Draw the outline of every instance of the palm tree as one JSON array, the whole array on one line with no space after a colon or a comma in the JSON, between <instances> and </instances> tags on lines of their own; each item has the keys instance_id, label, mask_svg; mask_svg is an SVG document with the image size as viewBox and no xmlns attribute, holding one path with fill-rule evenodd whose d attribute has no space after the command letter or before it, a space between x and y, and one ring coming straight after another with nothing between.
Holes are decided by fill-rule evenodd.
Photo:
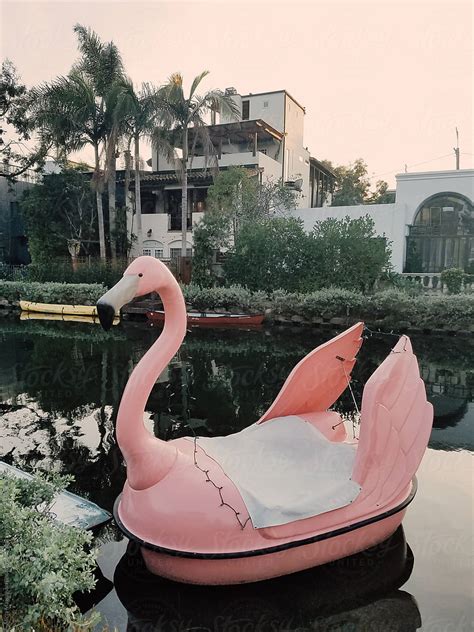
<instances>
[{"instance_id":1,"label":"palm tree","mask_svg":"<svg viewBox=\"0 0 474 632\"><path fill-rule=\"evenodd\" d=\"M209 71L204 71L193 80L188 97L184 96L183 85L183 76L179 73L173 74L165 85L160 88L158 95L158 99L160 111L160 127L155 129L153 136L153 142L157 150L164 154L176 165L182 188L181 228L182 232L181 257L186 257L188 159L193 157L196 145L202 146L206 158L216 158L216 151L211 140L205 119L206 114L217 111L237 118L238 110L232 96L226 94L219 90L211 90L200 96L196 92L203 79L208 75ZM188 131L191 126L194 131L193 146L189 147ZM177 147L182 149L181 157L177 157L176 151Z\"/></svg>"},{"instance_id":2,"label":"palm tree","mask_svg":"<svg viewBox=\"0 0 474 632\"><path fill-rule=\"evenodd\" d=\"M105 168L108 192L110 247L112 259L116 259L116 155L119 132L115 110L121 89L121 84L124 78L124 71L122 59L116 45L112 42L103 43L94 31L76 23L74 30L78 38L78 46L81 56L75 67L89 77L94 86L96 94L101 103L105 125L105 134L106 164Z\"/></svg>"},{"instance_id":3,"label":"palm tree","mask_svg":"<svg viewBox=\"0 0 474 632\"><path fill-rule=\"evenodd\" d=\"M159 100L157 91L150 83L143 83L140 90L136 91L130 78L122 82L122 88L117 103L115 114L118 128L121 126L126 139L125 162L126 171L125 176L125 195L127 204L130 181L130 166L131 162L130 147L133 140L134 148L135 201L137 248L141 254L142 246L141 191L140 186L140 141L141 137L149 135L154 128L159 111Z\"/></svg>"},{"instance_id":4,"label":"palm tree","mask_svg":"<svg viewBox=\"0 0 474 632\"><path fill-rule=\"evenodd\" d=\"M103 181L100 156L100 148L105 139L106 129L103 104L96 94L95 86L90 77L78 69L73 69L68 76L58 78L50 83L43 84L33 90L33 98L35 102L35 111L36 121L42 137L47 138L56 145L64 158L68 152L81 150L86 144L91 144L94 150L95 164L92 185L96 193L100 254L102 259L106 259L106 252L103 207L102 203Z\"/></svg>"}]
</instances>

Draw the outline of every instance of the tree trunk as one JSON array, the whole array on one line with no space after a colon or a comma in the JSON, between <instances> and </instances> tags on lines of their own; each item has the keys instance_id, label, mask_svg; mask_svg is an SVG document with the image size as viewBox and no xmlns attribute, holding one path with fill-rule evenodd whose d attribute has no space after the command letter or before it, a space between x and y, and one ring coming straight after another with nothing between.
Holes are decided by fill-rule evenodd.
<instances>
[{"instance_id":1,"label":"tree trunk","mask_svg":"<svg viewBox=\"0 0 474 632\"><path fill-rule=\"evenodd\" d=\"M115 137L113 136L108 140L112 147L109 147L110 154L109 154L108 177L108 198L109 220L110 247L112 260L116 260L116 148Z\"/></svg>"},{"instance_id":2,"label":"tree trunk","mask_svg":"<svg viewBox=\"0 0 474 632\"><path fill-rule=\"evenodd\" d=\"M182 233L181 256L182 258L186 257L187 251L187 196L187 170L188 148L188 130L186 126L183 132L183 144L182 167L182 201L181 218L182 228L181 226Z\"/></svg>"},{"instance_id":3,"label":"tree trunk","mask_svg":"<svg viewBox=\"0 0 474 632\"><path fill-rule=\"evenodd\" d=\"M128 239L129 231L130 229L130 236L132 235L133 227L133 210L130 195L131 169L131 163L130 142L124 153L125 163L125 177L124 188L126 216L126 232L127 254L129 256L131 240Z\"/></svg>"},{"instance_id":4,"label":"tree trunk","mask_svg":"<svg viewBox=\"0 0 474 632\"><path fill-rule=\"evenodd\" d=\"M140 256L142 253L142 246L143 242L142 229L141 202L140 166L139 145L140 138L138 133L135 133L134 138L134 156L135 166L134 164L135 172L135 196L136 218L137 244L137 251Z\"/></svg>"},{"instance_id":5,"label":"tree trunk","mask_svg":"<svg viewBox=\"0 0 474 632\"><path fill-rule=\"evenodd\" d=\"M95 162L95 176L96 180L95 184L96 192L96 197L98 224L100 255L101 259L106 260L105 232L104 227L104 220L102 200L102 189L100 181L100 161L98 144L94 144Z\"/></svg>"}]
</instances>

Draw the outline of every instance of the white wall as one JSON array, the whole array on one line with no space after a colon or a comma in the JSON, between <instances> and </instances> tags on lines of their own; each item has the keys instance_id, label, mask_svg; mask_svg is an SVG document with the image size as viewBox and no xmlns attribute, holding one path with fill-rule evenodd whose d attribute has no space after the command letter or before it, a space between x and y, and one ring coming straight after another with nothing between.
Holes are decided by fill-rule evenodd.
<instances>
[{"instance_id":1,"label":"white wall","mask_svg":"<svg viewBox=\"0 0 474 632\"><path fill-rule=\"evenodd\" d=\"M276 92L278 93L253 95L242 97L242 102L249 100L249 120L262 119L278 131L284 133L285 107L285 92Z\"/></svg>"},{"instance_id":2,"label":"white wall","mask_svg":"<svg viewBox=\"0 0 474 632\"><path fill-rule=\"evenodd\" d=\"M472 203L474 200L474 169L464 170L440 171L397 174L396 179L397 183L396 192L396 200L398 204L403 206L406 224L412 224L417 210L424 201L430 196L441 193L457 193L466 196Z\"/></svg>"},{"instance_id":3,"label":"white wall","mask_svg":"<svg viewBox=\"0 0 474 632\"><path fill-rule=\"evenodd\" d=\"M177 248L181 246L181 231L168 231L168 214L142 214L142 224L144 247L148 247L145 242L158 242L162 245L164 258L169 258L170 254L170 248ZM193 213L193 225L202 219L204 213ZM191 248L193 242L192 235L192 231L187 231L187 239L188 247ZM139 253L134 250L133 255L137 256ZM152 231L150 236L147 234L150 229Z\"/></svg>"}]
</instances>

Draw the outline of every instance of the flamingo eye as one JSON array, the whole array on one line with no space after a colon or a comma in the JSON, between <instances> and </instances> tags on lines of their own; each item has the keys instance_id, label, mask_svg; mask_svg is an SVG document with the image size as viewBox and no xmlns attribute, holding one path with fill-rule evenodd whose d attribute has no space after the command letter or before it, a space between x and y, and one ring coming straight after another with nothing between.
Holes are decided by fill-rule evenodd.
<instances>
[{"instance_id":1,"label":"flamingo eye","mask_svg":"<svg viewBox=\"0 0 474 632\"><path fill-rule=\"evenodd\" d=\"M139 273L138 275L139 277L143 277L143 273Z\"/></svg>"}]
</instances>

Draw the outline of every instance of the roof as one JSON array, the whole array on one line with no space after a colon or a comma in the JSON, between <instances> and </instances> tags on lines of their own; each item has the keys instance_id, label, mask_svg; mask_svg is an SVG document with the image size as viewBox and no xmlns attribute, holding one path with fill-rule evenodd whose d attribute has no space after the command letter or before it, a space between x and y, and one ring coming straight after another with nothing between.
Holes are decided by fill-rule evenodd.
<instances>
[{"instance_id":1,"label":"roof","mask_svg":"<svg viewBox=\"0 0 474 632\"><path fill-rule=\"evenodd\" d=\"M306 111L305 107L300 104L289 92L283 89L284 90L278 90L266 92L254 93L250 93L245 95L241 95L242 100L243 99L248 98L256 96L261 96L274 94L278 94L282 93L289 97L291 100L303 110L303 112L307 112Z\"/></svg>"},{"instance_id":2,"label":"roof","mask_svg":"<svg viewBox=\"0 0 474 632\"><path fill-rule=\"evenodd\" d=\"M329 175L334 178L336 178L336 177L335 173L324 164L320 161L313 157L310 157L310 164L311 164L328 175Z\"/></svg>"},{"instance_id":3,"label":"roof","mask_svg":"<svg viewBox=\"0 0 474 632\"><path fill-rule=\"evenodd\" d=\"M179 182L176 172L172 171L163 171L159 172L150 172L144 173L141 177L141 184L159 184L163 185L172 184L178 184ZM213 174L210 169L204 170L201 169L197 170L188 170L188 182L191 183L197 182L208 183L212 183L213 179ZM255 176L260 172L260 168L251 168L243 167L248 170L250 176ZM135 187L133 178L130 184L131 188ZM227 170L227 167L223 167L218 170L223 171ZM118 181L123 181L122 179Z\"/></svg>"},{"instance_id":4,"label":"roof","mask_svg":"<svg viewBox=\"0 0 474 632\"><path fill-rule=\"evenodd\" d=\"M275 139L279 141L283 140L284 134L273 127L260 118L253 120L245 120L206 126L210 135L213 140L220 138L233 141L248 141L250 134L258 133L260 138ZM190 127L188 133L190 144L194 136L194 128Z\"/></svg>"}]
</instances>

